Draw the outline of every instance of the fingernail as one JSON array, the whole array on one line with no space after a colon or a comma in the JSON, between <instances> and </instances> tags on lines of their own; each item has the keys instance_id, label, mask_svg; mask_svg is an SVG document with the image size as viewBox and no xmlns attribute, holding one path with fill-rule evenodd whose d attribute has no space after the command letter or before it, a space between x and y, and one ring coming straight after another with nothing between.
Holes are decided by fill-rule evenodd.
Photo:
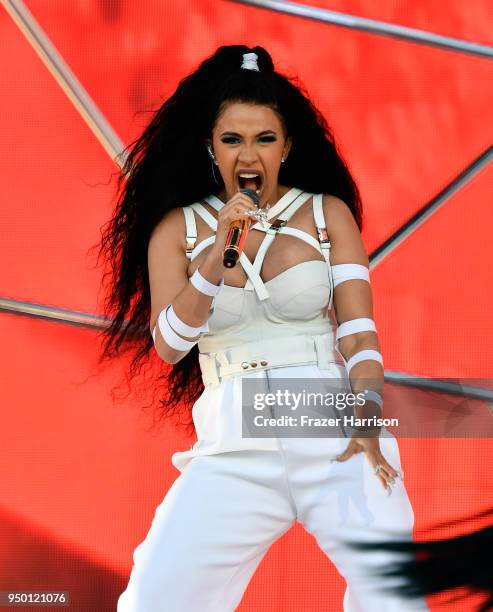
<instances>
[{"instance_id":1,"label":"fingernail","mask_svg":"<svg viewBox=\"0 0 493 612\"><path fill-rule=\"evenodd\" d=\"M390 496L392 492L392 489L390 485L387 488L387 496Z\"/></svg>"}]
</instances>

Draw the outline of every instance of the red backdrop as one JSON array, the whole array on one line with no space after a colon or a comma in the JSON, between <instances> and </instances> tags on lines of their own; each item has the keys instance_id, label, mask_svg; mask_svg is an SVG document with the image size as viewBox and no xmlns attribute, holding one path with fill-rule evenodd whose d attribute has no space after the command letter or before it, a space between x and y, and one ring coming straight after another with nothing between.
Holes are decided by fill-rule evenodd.
<instances>
[{"instance_id":1,"label":"red backdrop","mask_svg":"<svg viewBox=\"0 0 493 612\"><path fill-rule=\"evenodd\" d=\"M221 44L259 44L268 48L279 70L299 76L328 120L361 188L365 209L364 240L370 253L490 144L492 64L488 60L221 1L165 2L28 0L26 5L124 143L136 137L150 117L143 111L155 108L174 91L179 80ZM151 422L133 405L112 402L109 387L120 381L127 363L114 364L103 376L85 379L93 371L98 350L93 330L2 312L0 317L3 444L0 448L2 535L0 590L68 589L71 593L71 610L113 610L129 576L132 551L145 535L157 504L179 474L170 463L171 453L194 442L168 426L156 436L145 432ZM6 10L0 9L2 63L0 128L2 156L0 247L0 296L97 314L100 273L87 253L113 209L115 164ZM490 163L372 272L376 322L387 369L434 377L489 377L492 372L491 288L487 245L491 232L491 192L493 171ZM489 439L430 440L402 439L400 445L407 486L416 515L416 537L452 533L432 529L440 520L465 516L491 505L493 461ZM239 611L340 611L344 583L312 538L298 525L272 546L249 586ZM446 7L423 0L370 3L359 0L320 0L311 4L491 45L491 6L489 0L451 1ZM474 609L472 601L447 605L448 610Z\"/></svg>"}]
</instances>

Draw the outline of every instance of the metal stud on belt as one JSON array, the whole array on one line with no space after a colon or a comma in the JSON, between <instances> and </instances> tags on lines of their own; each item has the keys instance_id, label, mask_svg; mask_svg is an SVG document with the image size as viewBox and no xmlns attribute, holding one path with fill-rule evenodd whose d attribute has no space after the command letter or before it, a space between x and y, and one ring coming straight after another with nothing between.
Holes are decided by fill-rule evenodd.
<instances>
[{"instance_id":1,"label":"metal stud on belt","mask_svg":"<svg viewBox=\"0 0 493 612\"><path fill-rule=\"evenodd\" d=\"M251 367L253 368L257 367L258 363L256 360L253 360L249 362L245 361L240 364L243 369L247 369ZM263 366L269 365L267 364L270 363L266 360L260 360L260 365Z\"/></svg>"}]
</instances>

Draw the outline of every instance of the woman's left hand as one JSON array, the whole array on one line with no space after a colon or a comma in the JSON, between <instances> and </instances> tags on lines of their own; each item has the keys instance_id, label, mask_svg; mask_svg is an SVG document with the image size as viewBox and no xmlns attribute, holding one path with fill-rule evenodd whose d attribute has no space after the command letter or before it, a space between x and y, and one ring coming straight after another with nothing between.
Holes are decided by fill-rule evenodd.
<instances>
[{"instance_id":1,"label":"woman's left hand","mask_svg":"<svg viewBox=\"0 0 493 612\"><path fill-rule=\"evenodd\" d=\"M403 481L403 475L401 471L395 469L387 462L380 449L379 437L375 436L367 437L360 437L353 435L346 449L333 460L341 462L347 460L352 456L363 451L373 470L383 486L387 491L390 496L392 490L391 486L395 484L395 480L398 476ZM380 466L377 471L377 466Z\"/></svg>"}]
</instances>

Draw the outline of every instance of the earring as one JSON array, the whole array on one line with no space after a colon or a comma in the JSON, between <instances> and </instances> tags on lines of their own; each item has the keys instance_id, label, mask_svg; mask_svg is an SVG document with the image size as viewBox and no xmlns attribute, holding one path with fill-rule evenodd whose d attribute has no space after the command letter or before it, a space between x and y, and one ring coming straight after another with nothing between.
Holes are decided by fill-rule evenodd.
<instances>
[{"instance_id":1,"label":"earring","mask_svg":"<svg viewBox=\"0 0 493 612\"><path fill-rule=\"evenodd\" d=\"M220 182L216 176L214 166L211 159L211 165L213 177L215 181L218 186L222 186L223 184L224 183Z\"/></svg>"},{"instance_id":2,"label":"earring","mask_svg":"<svg viewBox=\"0 0 493 612\"><path fill-rule=\"evenodd\" d=\"M207 148L210 156L213 161L217 166L218 164L212 151L212 149L210 145L208 145Z\"/></svg>"},{"instance_id":3,"label":"earring","mask_svg":"<svg viewBox=\"0 0 493 612\"><path fill-rule=\"evenodd\" d=\"M211 159L211 166L213 177L215 181L218 186L222 186L223 183L220 182L216 176L214 166L214 164L218 165L218 164L212 151L211 145L206 145L209 155Z\"/></svg>"}]
</instances>

